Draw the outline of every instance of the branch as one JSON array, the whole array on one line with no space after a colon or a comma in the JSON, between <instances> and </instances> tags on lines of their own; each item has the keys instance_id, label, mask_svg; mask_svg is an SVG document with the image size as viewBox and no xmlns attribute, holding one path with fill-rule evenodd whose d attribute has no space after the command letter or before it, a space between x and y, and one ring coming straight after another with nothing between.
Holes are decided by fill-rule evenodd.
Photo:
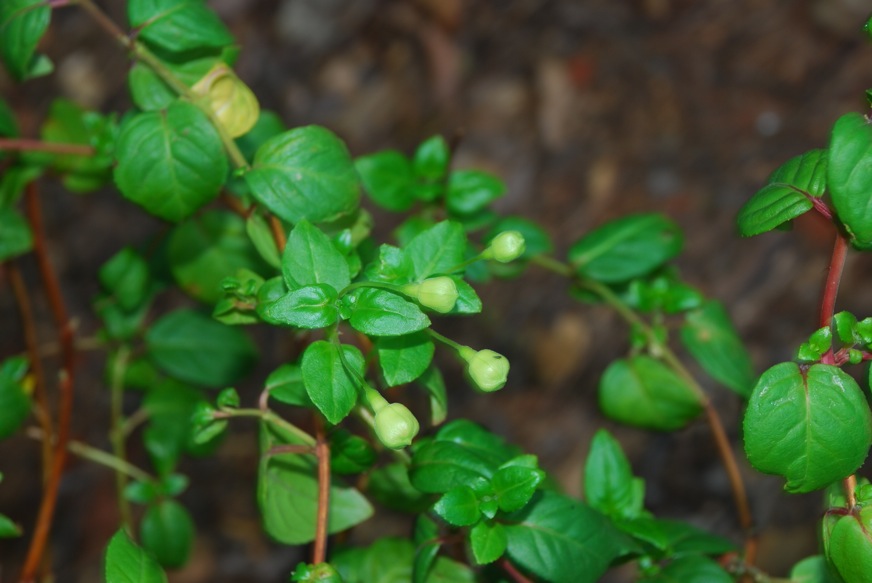
<instances>
[{"instance_id":1,"label":"branch","mask_svg":"<svg viewBox=\"0 0 872 583\"><path fill-rule=\"evenodd\" d=\"M326 560L327 533L329 510L330 480L330 447L325 434L323 421L318 413L314 413L316 430L316 444L315 449L318 461L318 502L316 526L312 564L320 564Z\"/></svg>"},{"instance_id":2,"label":"branch","mask_svg":"<svg viewBox=\"0 0 872 583\"><path fill-rule=\"evenodd\" d=\"M91 156L95 155L95 149L90 146L79 144L74 144L47 142L38 140L18 138L12 139L0 138L0 151L35 151L66 155Z\"/></svg>"}]
</instances>

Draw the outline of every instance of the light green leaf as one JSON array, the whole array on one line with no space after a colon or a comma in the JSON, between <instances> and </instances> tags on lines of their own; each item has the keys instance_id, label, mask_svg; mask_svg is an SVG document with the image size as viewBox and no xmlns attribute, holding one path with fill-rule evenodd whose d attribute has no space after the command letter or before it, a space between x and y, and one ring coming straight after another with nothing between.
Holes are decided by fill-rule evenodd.
<instances>
[{"instance_id":1,"label":"light green leaf","mask_svg":"<svg viewBox=\"0 0 872 583\"><path fill-rule=\"evenodd\" d=\"M161 317L146 333L145 342L151 359L166 372L180 380L211 387L229 386L249 372L256 360L257 352L252 342L241 329L220 324L207 316L191 310L178 310Z\"/></svg>"},{"instance_id":2,"label":"light green leaf","mask_svg":"<svg viewBox=\"0 0 872 583\"><path fill-rule=\"evenodd\" d=\"M105 583L167 583L167 577L156 561L147 553L133 542L122 528L112 538L107 548L105 562Z\"/></svg>"},{"instance_id":3,"label":"light green leaf","mask_svg":"<svg viewBox=\"0 0 872 583\"><path fill-rule=\"evenodd\" d=\"M839 118L833 127L828 154L827 181L832 201L838 218L851 237L853 245L861 249L872 248L872 128L864 116L856 113L849 113Z\"/></svg>"},{"instance_id":4,"label":"light green leaf","mask_svg":"<svg viewBox=\"0 0 872 583\"><path fill-rule=\"evenodd\" d=\"M537 468L533 468L516 465L507 465L498 469L490 481L500 509L505 512L513 512L521 509L528 503L534 494L539 484L543 481L545 476L543 472Z\"/></svg>"},{"instance_id":5,"label":"light green leaf","mask_svg":"<svg viewBox=\"0 0 872 583\"><path fill-rule=\"evenodd\" d=\"M755 380L755 376L750 357L735 329L723 305L715 301L710 301L698 309L688 313L681 329L681 339L684 346L704 369L711 376L745 398L749 397Z\"/></svg>"},{"instance_id":6,"label":"light green leaf","mask_svg":"<svg viewBox=\"0 0 872 583\"><path fill-rule=\"evenodd\" d=\"M411 334L429 327L430 323L429 319L416 304L405 299L401 295L386 290L373 288L363 288L352 293L348 298L351 303L351 310L349 322L355 329L371 336L398 336Z\"/></svg>"},{"instance_id":7,"label":"light green leaf","mask_svg":"<svg viewBox=\"0 0 872 583\"><path fill-rule=\"evenodd\" d=\"M410 209L415 201L412 187L414 180L411 162L399 152L391 150L386 150L377 153L361 157L355 160L355 168L367 193L376 204L384 209L396 212L402 212Z\"/></svg>"},{"instance_id":8,"label":"light green leaf","mask_svg":"<svg viewBox=\"0 0 872 583\"><path fill-rule=\"evenodd\" d=\"M314 222L329 221L351 212L357 207L359 198L358 178L345 144L331 132L319 126L308 126L291 130L269 139L257 151L252 169L244 177L254 197L282 219L294 223L306 220Z\"/></svg>"},{"instance_id":9,"label":"light green leaf","mask_svg":"<svg viewBox=\"0 0 872 583\"><path fill-rule=\"evenodd\" d=\"M181 221L217 195L226 178L228 165L218 133L205 115L193 104L179 101L173 103L166 111L141 113L129 117L122 126L116 152L118 162L114 172L115 181L124 196L153 214L170 221Z\"/></svg>"},{"instance_id":10,"label":"light green leaf","mask_svg":"<svg viewBox=\"0 0 872 583\"><path fill-rule=\"evenodd\" d=\"M195 534L194 524L187 510L175 500L169 499L164 499L148 507L140 524L140 536L144 548L150 552L163 567L172 568L179 568L186 564L191 551Z\"/></svg>"},{"instance_id":11,"label":"light green leaf","mask_svg":"<svg viewBox=\"0 0 872 583\"><path fill-rule=\"evenodd\" d=\"M432 275L445 274L463 262L467 242L465 233L462 226L458 223L453 221L443 221L423 231L413 238L403 250L412 263L415 279L420 282Z\"/></svg>"},{"instance_id":12,"label":"light green leaf","mask_svg":"<svg viewBox=\"0 0 872 583\"><path fill-rule=\"evenodd\" d=\"M291 232L283 254L282 270L285 281L290 289L317 284L326 284L333 287L338 293L350 284L350 275L348 263L326 234L305 220L301 220Z\"/></svg>"},{"instance_id":13,"label":"light green leaf","mask_svg":"<svg viewBox=\"0 0 872 583\"><path fill-rule=\"evenodd\" d=\"M293 434L262 424L261 429L261 454L258 476L257 497L266 532L279 542L290 545L304 544L314 540L318 499L317 462L313 456L290 454L265 455L275 445L312 445ZM330 487L330 510L328 514L328 533L335 533L348 529L368 519L374 511L363 495L355 489L343 485L338 479L333 478Z\"/></svg>"},{"instance_id":14,"label":"light green leaf","mask_svg":"<svg viewBox=\"0 0 872 583\"><path fill-rule=\"evenodd\" d=\"M475 561L479 565L489 564L500 558L506 551L508 540L505 530L501 524L495 522L481 521L470 530L470 543Z\"/></svg>"},{"instance_id":15,"label":"light green leaf","mask_svg":"<svg viewBox=\"0 0 872 583\"><path fill-rule=\"evenodd\" d=\"M283 364L271 373L267 378L264 385L270 397L289 405L308 407L313 406L307 394L303 380L301 367L296 364Z\"/></svg>"},{"instance_id":16,"label":"light green leaf","mask_svg":"<svg viewBox=\"0 0 872 583\"><path fill-rule=\"evenodd\" d=\"M707 557L697 556L681 557L671 562L662 569L657 575L641 579L639 583L734 583L735 579L728 573L715 561Z\"/></svg>"},{"instance_id":17,"label":"light green leaf","mask_svg":"<svg viewBox=\"0 0 872 583\"><path fill-rule=\"evenodd\" d=\"M202 0L131 0L128 4L128 17L131 27L139 30L136 38L143 40L152 47L173 53L184 53L219 49L234 42L232 36L218 17Z\"/></svg>"},{"instance_id":18,"label":"light green leaf","mask_svg":"<svg viewBox=\"0 0 872 583\"><path fill-rule=\"evenodd\" d=\"M797 563L791 570L790 575L791 583L838 583L838 581L831 573L824 556L820 555L816 555L806 558Z\"/></svg>"},{"instance_id":19,"label":"light green leaf","mask_svg":"<svg viewBox=\"0 0 872 583\"><path fill-rule=\"evenodd\" d=\"M429 181L438 181L444 176L447 170L450 159L450 153L447 142L441 135L434 135L423 142L419 145L413 157L413 162L414 172L416 176Z\"/></svg>"},{"instance_id":20,"label":"light green leaf","mask_svg":"<svg viewBox=\"0 0 872 583\"><path fill-rule=\"evenodd\" d=\"M430 421L432 425L437 426L444 422L447 416L447 409L448 405L447 392L444 380L441 373L438 368L434 366L430 366L417 380L418 384L426 391L429 396L429 401L431 413Z\"/></svg>"},{"instance_id":21,"label":"light green leaf","mask_svg":"<svg viewBox=\"0 0 872 583\"><path fill-rule=\"evenodd\" d=\"M337 424L348 414L357 402L359 379L363 378L365 365L363 356L357 348L351 345L342 345L344 359L353 370L346 370L337 345L331 342L320 340L311 344L304 353L301 364L304 383L308 394L312 401L324 415L330 423Z\"/></svg>"},{"instance_id":22,"label":"light green leaf","mask_svg":"<svg viewBox=\"0 0 872 583\"><path fill-rule=\"evenodd\" d=\"M480 517L479 504L475 493L469 486L461 485L451 489L442 496L433 507L434 512L444 519L448 523L455 526L469 526L476 523Z\"/></svg>"},{"instance_id":23,"label":"light green leaf","mask_svg":"<svg viewBox=\"0 0 872 583\"><path fill-rule=\"evenodd\" d=\"M760 472L781 475L787 480L785 488L788 492L808 492L822 488L855 472L865 460L872 442L872 415L863 392L851 377L835 366L818 364L806 368L794 363L781 363L767 370L760 378L751 396L744 418L745 451L751 464Z\"/></svg>"},{"instance_id":24,"label":"light green leaf","mask_svg":"<svg viewBox=\"0 0 872 583\"><path fill-rule=\"evenodd\" d=\"M379 364L387 386L392 387L408 383L420 377L428 368L432 360L435 349L434 344L429 335L423 332L419 332L402 336L377 338L375 343Z\"/></svg>"},{"instance_id":25,"label":"light green leaf","mask_svg":"<svg viewBox=\"0 0 872 583\"><path fill-rule=\"evenodd\" d=\"M637 494L640 487L644 492L644 482L633 475L629 462L617 440L604 429L600 429L594 436L584 468L584 494L586 502L595 509L611 517L618 518L635 518L643 512L641 497Z\"/></svg>"},{"instance_id":26,"label":"light green leaf","mask_svg":"<svg viewBox=\"0 0 872 583\"><path fill-rule=\"evenodd\" d=\"M659 214L637 214L616 219L594 230L575 243L569 250L569 260L579 275L605 283L619 283L649 273L677 255L683 247L683 235L679 227L674 222Z\"/></svg>"},{"instance_id":27,"label":"light green leaf","mask_svg":"<svg viewBox=\"0 0 872 583\"><path fill-rule=\"evenodd\" d=\"M35 56L35 50L41 38L47 29L51 18L51 7L43 0L3 0L0 4L0 55L13 77L20 81L49 72L39 62L39 57Z\"/></svg>"},{"instance_id":28,"label":"light green leaf","mask_svg":"<svg viewBox=\"0 0 872 583\"><path fill-rule=\"evenodd\" d=\"M275 302L268 305L265 310L265 317L271 322L306 329L317 329L326 327L335 323L338 319L337 294L333 287L325 284L317 284L299 288L290 292Z\"/></svg>"},{"instance_id":29,"label":"light green leaf","mask_svg":"<svg viewBox=\"0 0 872 583\"><path fill-rule=\"evenodd\" d=\"M505 194L506 186L499 178L484 172L472 170L462 170L451 173L448 183L448 187L446 195L446 205L449 210L460 215L471 215L484 209L492 202Z\"/></svg>"}]
</instances>

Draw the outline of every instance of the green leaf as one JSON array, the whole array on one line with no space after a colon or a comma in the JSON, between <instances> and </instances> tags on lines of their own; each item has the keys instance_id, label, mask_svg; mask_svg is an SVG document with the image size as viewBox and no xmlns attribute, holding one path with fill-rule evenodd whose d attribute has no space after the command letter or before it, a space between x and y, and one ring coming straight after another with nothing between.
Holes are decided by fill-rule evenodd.
<instances>
[{"instance_id":1,"label":"green leaf","mask_svg":"<svg viewBox=\"0 0 872 583\"><path fill-rule=\"evenodd\" d=\"M172 88L149 66L141 62L135 62L128 75L128 84L133 102L140 109L144 111L153 111L165 109L180 98L178 93ZM161 65L165 68L187 87L191 87L211 70L218 62L230 60L222 55L209 55L211 56L186 60L180 63L169 60L158 59Z\"/></svg>"},{"instance_id":2,"label":"green leaf","mask_svg":"<svg viewBox=\"0 0 872 583\"><path fill-rule=\"evenodd\" d=\"M257 150L267 140L280 134L287 130L286 126L279 115L272 111L261 109L257 121L250 131L236 139L236 143L246 159L250 161L253 160Z\"/></svg>"},{"instance_id":3,"label":"green leaf","mask_svg":"<svg viewBox=\"0 0 872 583\"><path fill-rule=\"evenodd\" d=\"M153 47L175 54L216 50L233 43L234 39L216 14L206 6L204 0L131 0L128 5L128 18L132 28L138 29L137 37Z\"/></svg>"},{"instance_id":4,"label":"green leaf","mask_svg":"<svg viewBox=\"0 0 872 583\"><path fill-rule=\"evenodd\" d=\"M632 519L618 522L619 528L641 541L651 545L660 552L655 556L672 557L686 555L702 554L719 555L736 550L735 545L727 539L710 534L686 523L640 516Z\"/></svg>"},{"instance_id":5,"label":"green leaf","mask_svg":"<svg viewBox=\"0 0 872 583\"><path fill-rule=\"evenodd\" d=\"M379 365L387 386L392 387L408 383L420 377L428 368L432 360L435 349L434 344L429 335L423 332L393 337L381 337L376 339L375 344Z\"/></svg>"},{"instance_id":6,"label":"green leaf","mask_svg":"<svg viewBox=\"0 0 872 583\"><path fill-rule=\"evenodd\" d=\"M850 113L840 117L833 126L828 154L827 181L831 197L837 216L851 237L853 245L861 249L872 247L872 128L864 116L856 113Z\"/></svg>"},{"instance_id":7,"label":"green leaf","mask_svg":"<svg viewBox=\"0 0 872 583\"><path fill-rule=\"evenodd\" d=\"M464 261L464 254L467 242L463 228L459 223L452 221L443 221L425 230L416 236L406 245L404 250L411 262L416 281L422 281L431 275L446 274Z\"/></svg>"},{"instance_id":8,"label":"green leaf","mask_svg":"<svg viewBox=\"0 0 872 583\"><path fill-rule=\"evenodd\" d=\"M507 512L517 511L524 507L531 499L540 483L544 480L545 473L537 468L532 468L515 465L500 467L494 475L491 482L500 510Z\"/></svg>"},{"instance_id":9,"label":"green leaf","mask_svg":"<svg viewBox=\"0 0 872 583\"><path fill-rule=\"evenodd\" d=\"M424 444L414 453L409 471L409 478L414 487L425 493L444 493L454 488L464 486L478 478L489 480L497 469L496 464L486 455L479 452L472 448L455 442L434 440Z\"/></svg>"},{"instance_id":10,"label":"green leaf","mask_svg":"<svg viewBox=\"0 0 872 583\"><path fill-rule=\"evenodd\" d=\"M21 528L8 517L0 513L0 539L9 538L15 538L21 536L22 532Z\"/></svg>"},{"instance_id":11,"label":"green leaf","mask_svg":"<svg viewBox=\"0 0 872 583\"><path fill-rule=\"evenodd\" d=\"M167 476L173 472L183 453L192 448L196 429L191 420L196 408L205 401L201 392L173 380L167 380L158 385L150 387L143 402L143 408L148 414L148 424L143 433L143 442L154 466L161 476Z\"/></svg>"},{"instance_id":12,"label":"green leaf","mask_svg":"<svg viewBox=\"0 0 872 583\"><path fill-rule=\"evenodd\" d=\"M266 220L259 213L252 213L246 220L246 232L255 248L260 255L262 259L272 267L279 269L281 268L281 256L277 247L271 231Z\"/></svg>"},{"instance_id":13,"label":"green leaf","mask_svg":"<svg viewBox=\"0 0 872 583\"><path fill-rule=\"evenodd\" d=\"M678 225L660 214L636 214L611 221L589 233L570 248L569 259L578 274L603 283L619 283L649 273L677 255L683 247L683 235Z\"/></svg>"},{"instance_id":14,"label":"green leaf","mask_svg":"<svg viewBox=\"0 0 872 583\"><path fill-rule=\"evenodd\" d=\"M107 548L104 567L106 583L167 583L167 577L157 562L145 551L134 543L122 528L111 539Z\"/></svg>"},{"instance_id":15,"label":"green leaf","mask_svg":"<svg viewBox=\"0 0 872 583\"><path fill-rule=\"evenodd\" d=\"M455 283L458 293L458 297L453 308L448 314L473 314L480 313L482 309L482 304L481 300L473 287L459 276L450 276Z\"/></svg>"},{"instance_id":16,"label":"green leaf","mask_svg":"<svg viewBox=\"0 0 872 583\"><path fill-rule=\"evenodd\" d=\"M505 231L518 231L523 235L525 243L525 250L521 257L528 259L537 255L547 254L554 251L554 245L548 232L540 226L533 222L522 217L514 216L508 216L501 219L489 230L484 242L489 242L499 234Z\"/></svg>"},{"instance_id":17,"label":"green leaf","mask_svg":"<svg viewBox=\"0 0 872 583\"><path fill-rule=\"evenodd\" d=\"M436 440L456 443L474 452L496 468L516 458L521 454L521 450L515 446L507 444L503 439L477 424L467 420L459 419L445 425L436 435Z\"/></svg>"},{"instance_id":18,"label":"green leaf","mask_svg":"<svg viewBox=\"0 0 872 583\"><path fill-rule=\"evenodd\" d=\"M0 98L0 136L7 137L18 137L20 134L20 130L13 111L9 106L6 101Z\"/></svg>"},{"instance_id":19,"label":"green leaf","mask_svg":"<svg viewBox=\"0 0 872 583\"><path fill-rule=\"evenodd\" d=\"M202 314L189 310L178 310L161 317L146 333L145 342L151 359L166 372L180 380L206 386L217 387L231 385L249 372L256 360L257 352L252 342L242 330L221 324Z\"/></svg>"},{"instance_id":20,"label":"green leaf","mask_svg":"<svg viewBox=\"0 0 872 583\"><path fill-rule=\"evenodd\" d=\"M450 173L446 195L446 205L449 211L462 215L470 215L485 209L490 203L504 195L506 190L505 184L498 178L488 173L472 170L463 170Z\"/></svg>"},{"instance_id":21,"label":"green leaf","mask_svg":"<svg viewBox=\"0 0 872 583\"><path fill-rule=\"evenodd\" d=\"M25 219L13 208L0 208L0 262L22 255L30 251L33 246L33 236L29 225Z\"/></svg>"},{"instance_id":22,"label":"green leaf","mask_svg":"<svg viewBox=\"0 0 872 583\"><path fill-rule=\"evenodd\" d=\"M285 281L290 289L316 284L326 284L333 287L338 293L350 284L350 275L348 263L326 234L305 220L301 220L291 232L283 254L282 271Z\"/></svg>"},{"instance_id":23,"label":"green leaf","mask_svg":"<svg viewBox=\"0 0 872 583\"><path fill-rule=\"evenodd\" d=\"M448 490L434 505L433 510L448 523L454 526L469 526L476 523L480 517L479 504L475 493L469 486L461 485Z\"/></svg>"},{"instance_id":24,"label":"green leaf","mask_svg":"<svg viewBox=\"0 0 872 583\"><path fill-rule=\"evenodd\" d=\"M261 454L258 475L257 497L266 532L279 542L290 545L304 544L314 540L318 499L317 463L313 456L290 454L265 455L275 445L313 445L295 435L261 423ZM368 519L373 514L373 508L357 490L343 485L335 477L330 484L330 507L328 515L328 532L332 534L352 527Z\"/></svg>"},{"instance_id":25,"label":"green leaf","mask_svg":"<svg viewBox=\"0 0 872 583\"><path fill-rule=\"evenodd\" d=\"M698 416L702 409L700 399L683 379L661 362L648 356L640 355L625 359L616 360L608 367L601 379L599 387L599 398L600 406L606 415L618 421L640 427L665 431L671 431L681 428Z\"/></svg>"},{"instance_id":26,"label":"green leaf","mask_svg":"<svg viewBox=\"0 0 872 583\"><path fill-rule=\"evenodd\" d=\"M266 141L257 151L252 169L243 176L254 197L280 218L295 224L305 219L314 222L329 221L351 212L357 207L359 198L357 175L345 144L331 132L318 126L307 126L285 132Z\"/></svg>"},{"instance_id":27,"label":"green leaf","mask_svg":"<svg viewBox=\"0 0 872 583\"><path fill-rule=\"evenodd\" d=\"M595 583L604 574L612 560L622 554L624 537L614 529L605 517L582 503L551 491L541 491L524 510L506 517L504 528L507 538L507 552L513 562L543 579L557 583Z\"/></svg>"},{"instance_id":28,"label":"green leaf","mask_svg":"<svg viewBox=\"0 0 872 583\"><path fill-rule=\"evenodd\" d=\"M295 364L283 364L273 371L267 378L264 385L270 397L289 405L305 407L309 407L313 405L306 391L300 366Z\"/></svg>"},{"instance_id":29,"label":"green leaf","mask_svg":"<svg viewBox=\"0 0 872 583\"><path fill-rule=\"evenodd\" d=\"M170 235L167 250L170 269L176 281L184 291L199 301L213 305L225 296L221 284L224 278L236 275L241 268L257 273L268 273L269 269L263 263L247 236L244 220L231 212L220 210L209 210L176 226Z\"/></svg>"},{"instance_id":30,"label":"green leaf","mask_svg":"<svg viewBox=\"0 0 872 583\"><path fill-rule=\"evenodd\" d=\"M335 428L330 435L331 470L340 474L355 474L363 472L370 468L376 460L377 456L376 452L372 445L365 439L340 428Z\"/></svg>"},{"instance_id":31,"label":"green leaf","mask_svg":"<svg viewBox=\"0 0 872 583\"><path fill-rule=\"evenodd\" d=\"M123 310L132 310L146 302L151 297L152 285L148 265L144 258L137 252L129 247L124 247L105 263L101 267L98 275L100 283L104 290L111 295Z\"/></svg>"},{"instance_id":32,"label":"green leaf","mask_svg":"<svg viewBox=\"0 0 872 583\"><path fill-rule=\"evenodd\" d=\"M28 184L36 179L43 173L43 168L36 166L22 165L18 165L7 168L0 176L0 211L11 208L18 201L24 189Z\"/></svg>"},{"instance_id":33,"label":"green leaf","mask_svg":"<svg viewBox=\"0 0 872 583\"><path fill-rule=\"evenodd\" d=\"M278 323L305 329L317 329L326 327L335 323L338 318L338 310L336 303L338 296L334 288L325 284L317 284L299 288L289 293L266 307L265 316L272 323Z\"/></svg>"},{"instance_id":34,"label":"green leaf","mask_svg":"<svg viewBox=\"0 0 872 583\"><path fill-rule=\"evenodd\" d=\"M760 378L751 396L744 418L745 451L751 464L761 472L783 476L787 481L785 488L788 492L811 492L854 473L864 461L872 444L872 415L863 392L851 377L835 366L818 364L805 368L793 363L781 363L767 370Z\"/></svg>"},{"instance_id":35,"label":"green leaf","mask_svg":"<svg viewBox=\"0 0 872 583\"><path fill-rule=\"evenodd\" d=\"M792 569L790 573L790 579L791 583L839 583L837 579L832 575L826 561L825 557L821 555L815 555L806 558L797 563Z\"/></svg>"},{"instance_id":36,"label":"green leaf","mask_svg":"<svg viewBox=\"0 0 872 583\"><path fill-rule=\"evenodd\" d=\"M584 494L586 502L593 508L613 518L634 518L642 514L642 496L637 492L644 491L644 482L633 475L629 462L617 440L604 429L600 429L594 436L584 468Z\"/></svg>"},{"instance_id":37,"label":"green leaf","mask_svg":"<svg viewBox=\"0 0 872 583\"><path fill-rule=\"evenodd\" d=\"M20 81L33 77L42 72L39 59L35 54L37 45L48 27L52 11L50 6L42 0L4 0L0 5L0 53L7 68L13 77Z\"/></svg>"},{"instance_id":38,"label":"green leaf","mask_svg":"<svg viewBox=\"0 0 872 583\"><path fill-rule=\"evenodd\" d=\"M656 576L642 578L639 583L734 583L735 579L716 562L708 557L700 556L690 556L678 558L666 565Z\"/></svg>"},{"instance_id":39,"label":"green leaf","mask_svg":"<svg viewBox=\"0 0 872 583\"><path fill-rule=\"evenodd\" d=\"M441 373L438 368L434 366L430 366L418 379L418 383L428 393L431 413L430 420L431 424L435 426L439 425L444 422L447 415L447 409L448 405L447 396L447 392L444 380Z\"/></svg>"},{"instance_id":40,"label":"green leaf","mask_svg":"<svg viewBox=\"0 0 872 583\"><path fill-rule=\"evenodd\" d=\"M481 565L492 563L501 557L505 552L507 548L508 538L504 528L500 523L481 521L471 529L469 534L470 540L470 544L476 564Z\"/></svg>"},{"instance_id":41,"label":"green leaf","mask_svg":"<svg viewBox=\"0 0 872 583\"><path fill-rule=\"evenodd\" d=\"M413 564L412 583L424 583L432 569L442 543L439 537L439 528L436 522L426 514L421 514L416 518L413 536L415 551Z\"/></svg>"},{"instance_id":42,"label":"green leaf","mask_svg":"<svg viewBox=\"0 0 872 583\"><path fill-rule=\"evenodd\" d=\"M405 464L397 462L377 468L370 475L368 492L377 501L388 508L407 513L421 513L430 509L433 503L433 497L424 494L410 483L408 475L408 469Z\"/></svg>"},{"instance_id":43,"label":"green leaf","mask_svg":"<svg viewBox=\"0 0 872 583\"><path fill-rule=\"evenodd\" d=\"M187 510L175 500L166 499L149 506L144 515L140 524L140 536L144 548L150 552L163 567L172 568L178 568L183 566L187 563L193 543L195 532L194 524Z\"/></svg>"},{"instance_id":44,"label":"green leaf","mask_svg":"<svg viewBox=\"0 0 872 583\"><path fill-rule=\"evenodd\" d=\"M403 212L409 210L415 202L412 187L414 180L412 166L409 160L399 152L391 150L386 150L377 153L357 158L355 162L355 168L368 195L379 206L387 210L395 212Z\"/></svg>"},{"instance_id":45,"label":"green leaf","mask_svg":"<svg viewBox=\"0 0 872 583\"><path fill-rule=\"evenodd\" d=\"M181 221L217 195L226 178L228 165L219 135L206 116L193 104L176 101L166 111L141 113L130 116L122 125L116 152L118 162L113 174L116 184L126 198L140 205L152 214L170 221Z\"/></svg>"},{"instance_id":46,"label":"green leaf","mask_svg":"<svg viewBox=\"0 0 872 583\"><path fill-rule=\"evenodd\" d=\"M366 266L365 272L366 280L389 283L397 285L410 282L414 275L412 264L408 256L402 249L383 243L379 248L378 257Z\"/></svg>"},{"instance_id":47,"label":"green leaf","mask_svg":"<svg viewBox=\"0 0 872 583\"><path fill-rule=\"evenodd\" d=\"M698 309L688 313L681 329L681 339L684 346L704 369L711 376L745 398L749 397L755 381L755 376L750 357L735 329L723 305L715 301L710 301Z\"/></svg>"},{"instance_id":48,"label":"green leaf","mask_svg":"<svg viewBox=\"0 0 872 583\"><path fill-rule=\"evenodd\" d=\"M23 357L12 357L5 360L0 367L0 441L16 432L21 425L27 418L30 412L31 403L25 386L28 361Z\"/></svg>"},{"instance_id":49,"label":"green leaf","mask_svg":"<svg viewBox=\"0 0 872 583\"><path fill-rule=\"evenodd\" d=\"M359 331L371 336L402 336L423 330L430 326L430 320L421 310L418 305L405 299L399 294L381 289L371 288L362 288L347 296L352 305L349 321L352 327Z\"/></svg>"},{"instance_id":50,"label":"green leaf","mask_svg":"<svg viewBox=\"0 0 872 583\"><path fill-rule=\"evenodd\" d=\"M413 157L413 164L415 175L426 180L433 181L440 180L446 173L450 159L450 152L447 144L444 138L439 135L434 135L423 142L419 145Z\"/></svg>"},{"instance_id":51,"label":"green leaf","mask_svg":"<svg viewBox=\"0 0 872 583\"><path fill-rule=\"evenodd\" d=\"M339 352L339 346L331 342L320 340L311 344L304 353L301 364L304 384L311 400L331 424L338 424L351 410L357 402L359 379L363 378L365 366L364 358L358 349L351 345L342 345L344 359L353 370L346 370Z\"/></svg>"}]
</instances>

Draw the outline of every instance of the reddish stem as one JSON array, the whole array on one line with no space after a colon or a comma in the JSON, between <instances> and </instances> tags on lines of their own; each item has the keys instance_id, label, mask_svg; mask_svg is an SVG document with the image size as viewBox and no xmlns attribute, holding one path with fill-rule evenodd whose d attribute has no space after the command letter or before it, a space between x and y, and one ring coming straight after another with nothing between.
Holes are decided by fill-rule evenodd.
<instances>
[{"instance_id":1,"label":"reddish stem","mask_svg":"<svg viewBox=\"0 0 872 583\"><path fill-rule=\"evenodd\" d=\"M533 581L524 575L507 559L503 558L500 562L500 567L517 583L533 583Z\"/></svg>"},{"instance_id":2,"label":"reddish stem","mask_svg":"<svg viewBox=\"0 0 872 583\"><path fill-rule=\"evenodd\" d=\"M32 181L26 188L26 210L34 236L34 250L39 266L49 303L58 331L62 355L62 364L59 373L59 397L60 401L53 464L44 490L33 538L27 555L20 579L21 583L30 583L34 580L45 550L57 500L57 495L67 456L73 404L73 382L75 349L73 331L66 310L58 281L50 262L46 245L46 234L44 229L36 184Z\"/></svg>"},{"instance_id":3,"label":"reddish stem","mask_svg":"<svg viewBox=\"0 0 872 583\"><path fill-rule=\"evenodd\" d=\"M280 254L284 251L286 244L286 237L282 223L276 216L270 214L268 217L268 222L277 247Z\"/></svg>"},{"instance_id":4,"label":"reddish stem","mask_svg":"<svg viewBox=\"0 0 872 583\"><path fill-rule=\"evenodd\" d=\"M0 151L37 151L58 154L86 156L93 156L96 150L90 146L79 144L73 144L46 142L38 140L18 138L10 139L0 138Z\"/></svg>"},{"instance_id":5,"label":"reddish stem","mask_svg":"<svg viewBox=\"0 0 872 583\"><path fill-rule=\"evenodd\" d=\"M315 450L318 462L318 502L315 537L312 564L318 564L326 561L326 553L328 529L330 482L330 448L325 433L323 421L319 415L315 413L316 441Z\"/></svg>"}]
</instances>

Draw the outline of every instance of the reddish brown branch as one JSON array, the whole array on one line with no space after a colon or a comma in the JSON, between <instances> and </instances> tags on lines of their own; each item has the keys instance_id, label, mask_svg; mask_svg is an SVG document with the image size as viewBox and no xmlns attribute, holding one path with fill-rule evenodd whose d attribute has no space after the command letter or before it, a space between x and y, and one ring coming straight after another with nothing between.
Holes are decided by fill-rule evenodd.
<instances>
[{"instance_id":1,"label":"reddish brown branch","mask_svg":"<svg viewBox=\"0 0 872 583\"><path fill-rule=\"evenodd\" d=\"M91 156L95 155L95 149L90 146L79 144L73 144L46 142L38 140L18 138L8 139L4 138L0 138L0 151L37 151L50 153L68 155Z\"/></svg>"},{"instance_id":2,"label":"reddish brown branch","mask_svg":"<svg viewBox=\"0 0 872 583\"><path fill-rule=\"evenodd\" d=\"M39 352L39 344L34 315L27 288L16 262L8 262L5 267L21 315L23 333L31 368L34 375L36 404L35 415L46 438L42 443L43 471L43 480L47 480L52 466L53 452L51 442L53 433L53 429L46 387L45 375Z\"/></svg>"},{"instance_id":3,"label":"reddish brown branch","mask_svg":"<svg viewBox=\"0 0 872 583\"><path fill-rule=\"evenodd\" d=\"M22 583L30 583L34 581L45 550L57 500L57 495L67 456L73 404L73 390L75 347L73 332L62 297L59 283L50 262L46 245L47 239L43 223L36 183L31 182L26 189L26 210L34 236L34 248L49 303L58 331L62 357L61 369L59 373L59 408L53 464L44 490L33 538L27 555L20 579Z\"/></svg>"},{"instance_id":4,"label":"reddish brown branch","mask_svg":"<svg viewBox=\"0 0 872 583\"><path fill-rule=\"evenodd\" d=\"M286 237L282 223L278 218L271 214L268 217L268 222L277 247L280 254L284 251L286 244Z\"/></svg>"},{"instance_id":5,"label":"reddish brown branch","mask_svg":"<svg viewBox=\"0 0 872 583\"><path fill-rule=\"evenodd\" d=\"M524 575L508 560L508 559L504 558L500 560L500 565L505 572L517 583L533 583L533 581Z\"/></svg>"},{"instance_id":6,"label":"reddish brown branch","mask_svg":"<svg viewBox=\"0 0 872 583\"><path fill-rule=\"evenodd\" d=\"M326 553L328 529L330 482L330 449L324 429L324 423L316 412L316 444L315 449L318 461L318 501L316 527L312 564L318 564L326 561Z\"/></svg>"}]
</instances>

